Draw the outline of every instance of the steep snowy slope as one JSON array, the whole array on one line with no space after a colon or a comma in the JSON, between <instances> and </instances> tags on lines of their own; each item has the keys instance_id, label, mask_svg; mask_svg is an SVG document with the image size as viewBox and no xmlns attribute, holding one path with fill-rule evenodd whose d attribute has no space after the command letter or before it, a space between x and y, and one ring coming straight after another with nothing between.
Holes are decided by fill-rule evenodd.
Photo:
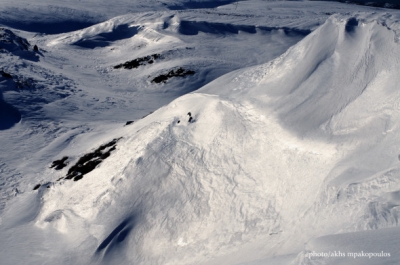
<instances>
[{"instance_id":1,"label":"steep snowy slope","mask_svg":"<svg viewBox=\"0 0 400 265\"><path fill-rule=\"evenodd\" d=\"M331 16L323 25L304 37L329 15L320 9L312 16L296 20L308 12L284 9L279 4L271 5L277 12L261 25L247 13L257 5L249 1L242 4L243 20L226 15L224 8L203 12L145 12L141 14L121 16L79 31L51 36L35 36L29 32L15 31L41 47L40 61L30 63L7 52L5 57L13 66L1 65L4 71L18 77L32 76L39 79L30 90L15 91L4 75L1 84L6 110L18 107L22 118L10 116L2 133L1 167L3 187L14 188L15 197L9 198L0 219L0 256L3 264L339 264L353 264L353 259L318 258L309 256L314 251L327 252L342 244L341 251L391 252L391 256L367 261L382 264L394 264L399 261L398 250L397 227L399 198L399 101L398 86L400 15L396 13L349 12ZM178 67L195 71L194 75L172 78L165 83L153 84L151 80ZM269 40L271 53L251 57L251 46ZM129 61L128 65L142 64L136 69L113 68ZM33 100L30 93L46 95L45 101ZM130 117L134 117L134 124L121 126ZM229 48L226 53L217 45L221 42ZM32 104L19 104L17 95ZM205 84L200 90L179 97ZM256 47L258 54L263 52L263 47ZM376 245L367 243L377 237ZM153 114L137 119L155 109ZM223 67L220 73L209 73ZM208 43L199 45L204 38Z\"/></svg>"},{"instance_id":2,"label":"steep snowy slope","mask_svg":"<svg viewBox=\"0 0 400 265\"><path fill-rule=\"evenodd\" d=\"M43 175L48 182L36 191L18 196L4 213L2 234L11 241L11 235L23 238L23 234L46 234L39 245L22 247L33 263L41 263L44 254L49 263L56 260L60 263L149 264L233 264L300 251L305 243L315 237L337 233L397 226L400 164L398 160L399 108L400 95L397 90L400 49L398 45L399 17L385 14L358 13L353 15L336 15L277 59L267 64L233 72L218 79L194 93L183 96L132 125L109 133L109 140L120 137L115 151L94 170L78 181L63 179L68 173L68 167L57 172L49 168ZM307 258L306 253L314 249L312 241L305 252L301 252L294 263L332 262L336 261ZM380 264L394 262L399 259L394 254L390 257L379 259ZM366 250L380 252L383 247L371 245ZM368 238L368 234L353 234L357 238ZM9 253L20 253L12 248L4 248ZM17 261L12 255L7 257L9 263ZM193 116L192 122L188 122L188 111ZM329 247L330 238L321 241ZM391 238L390 233L376 233ZM390 244L399 244L397 239Z\"/></svg>"},{"instance_id":3,"label":"steep snowy slope","mask_svg":"<svg viewBox=\"0 0 400 265\"><path fill-rule=\"evenodd\" d=\"M225 90L219 90L218 94L231 100L246 98L260 114L277 117L280 125L301 139L321 143L331 143L334 147L334 155L329 160L335 160L334 167L329 169L329 174L312 177L312 185L320 185L311 205L299 218L300 225L293 223L296 227L295 236L288 237L282 245L292 245L294 240L308 233L318 233L325 234L358 230L383 228L397 225L398 215L399 164L398 160L399 146L398 139L399 99L397 70L399 62L399 28L397 16L376 16L376 14L359 14L352 17L334 17L280 58L262 67L255 68L252 74L233 74L230 78L234 82ZM398 245L395 233L385 245L387 232L382 232L384 240L377 241L376 245L364 245L359 242L357 248L350 244L348 249L381 252L393 250L392 244ZM293 264L338 264L338 260L330 257L323 259L315 257L315 263L308 258L297 260ZM396 252L392 252L392 258L370 261L375 264L396 263L398 259ZM214 91L214 83L200 91L207 93ZM344 237L341 244L348 238L362 238L362 233ZM308 248L309 252L321 250L315 244ZM327 243L326 251L329 247L334 251L337 244ZM347 264L366 264L361 260L357 263L347 260ZM316 167L315 162L310 162L310 168ZM296 179L299 175L298 171L292 173ZM257 86L247 80L254 80ZM342 251L348 248L342 245Z\"/></svg>"},{"instance_id":4,"label":"steep snowy slope","mask_svg":"<svg viewBox=\"0 0 400 265\"><path fill-rule=\"evenodd\" d=\"M29 42L31 51L36 44L39 48L34 61L3 49L0 69L13 78L0 78L4 107L8 113L4 128L16 125L9 129L1 131L0 146L1 189L0 212L6 200L17 192L28 191L36 183L43 180L42 170L64 153L79 153L94 146L86 140L83 144L80 140L82 134L106 136L111 128L120 127L128 121L135 121L184 94L197 89L225 73L241 68L266 62L280 55L306 35L329 16L318 5L294 2L293 7L273 2L266 4L262 2L242 3L239 9L232 4L215 9L172 11L164 11L140 12L117 17L78 31L54 35L47 35L10 29L13 33ZM11 18L18 19L18 10L7 13L10 18L3 18L0 23L7 24ZM70 19L87 19L78 12L71 11ZM104 5L95 5L90 12L104 12ZM46 9L50 17L59 18L55 9ZM342 11L340 7L333 5L330 10Z\"/></svg>"}]
</instances>

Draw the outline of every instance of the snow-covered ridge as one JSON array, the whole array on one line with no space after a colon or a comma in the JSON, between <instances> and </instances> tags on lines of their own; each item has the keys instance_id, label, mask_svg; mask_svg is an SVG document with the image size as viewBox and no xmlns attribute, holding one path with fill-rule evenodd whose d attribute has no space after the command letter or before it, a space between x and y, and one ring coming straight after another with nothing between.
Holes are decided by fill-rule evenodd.
<instances>
[{"instance_id":1,"label":"snow-covered ridge","mask_svg":"<svg viewBox=\"0 0 400 265\"><path fill-rule=\"evenodd\" d=\"M250 66L241 70L232 66L226 68L234 71L222 76L198 90L178 98L149 115L126 126L104 125L75 127L67 133L54 132L61 135L40 151L46 156L39 160L43 170L40 174L42 187L34 191L26 191L9 202L1 220L3 238L19 244L26 252L19 259L4 252L18 253L6 244L1 253L8 263L29 260L31 264L41 264L45 258L48 262L68 264L240 264L283 254L297 253L288 260L294 264L332 263L332 259L311 259L306 256L314 250L326 251L338 242L343 245L354 237L359 244L380 234L360 231L397 226L400 185L399 180L399 109L400 95L397 88L400 49L398 42L399 19L397 15L355 12L332 16L323 24L274 60L254 66L255 62L238 64ZM76 56L93 59L76 79L83 91L65 105L80 102L91 104L85 93L93 97L109 96L118 89L129 99L129 87L117 82L106 88L87 89L98 76L86 68L95 67L107 83L117 78L145 83L152 75L182 64L193 66L200 61L192 53L203 48L195 42L206 37L213 49L219 47L211 43L214 37L225 43L252 37L262 43L264 36L281 37L289 27L270 26L269 31L249 21L232 22L230 17L209 22L204 17L191 19L192 13L155 12L137 16L127 15L75 32L34 39L49 50L47 64L59 61L84 63ZM84 154L95 153L112 140L121 138L114 149L104 161L77 181L61 179ZM158 53L163 56L160 60L131 69L115 69L117 64ZM141 92L170 88L200 77L197 73L188 79L169 80L166 84L141 86ZM60 170L50 169L50 162L68 155L68 165ZM73 59L51 58L57 52L62 55L63 48ZM218 53L202 50L203 62ZM62 73L70 75L74 66L71 62ZM390 238L390 232L381 232L382 239ZM226 59L231 62L245 58L240 56ZM301 27L292 27L293 31L301 35ZM185 54L177 60L170 55ZM112 109L127 101L120 100ZM397 259L381 259L389 263ZM358 231L343 235L337 233Z\"/></svg>"},{"instance_id":2,"label":"snow-covered ridge","mask_svg":"<svg viewBox=\"0 0 400 265\"><path fill-rule=\"evenodd\" d=\"M400 188L397 176L400 169L397 156L398 110L388 100L397 102L400 98L395 88L398 59L391 52L399 49L395 31L374 21L385 18L360 14L355 17L333 17L322 26L273 62L224 76L195 93L184 96L127 128L115 153L97 169L78 182L61 182L43 194L43 204L34 223L43 229L51 229L80 239L72 245L78 247L84 241L86 250L95 249L92 259L98 262L131 262L153 264L194 264L206 256L219 256L238 250L244 245L256 241L264 243L264 255L283 254L297 249L310 238L326 234L396 225L396 221L387 222L389 213L395 221L398 207L385 207ZM188 123L186 114L190 110L195 122Z\"/></svg>"},{"instance_id":3,"label":"snow-covered ridge","mask_svg":"<svg viewBox=\"0 0 400 265\"><path fill-rule=\"evenodd\" d=\"M161 10L175 10L198 9L214 8L226 5L236 1L230 0L221 0L217 1L203 0L188 1L176 0L161 1L153 0L138 0L134 1L126 0L117 0L112 3L101 3L91 0L85 0L77 2L73 0L58 2L29 1L25 0L11 1L5 0L0 8L0 25L17 29L46 34L56 34L74 31L85 28L118 16L129 13L138 13L146 11Z\"/></svg>"},{"instance_id":4,"label":"snow-covered ridge","mask_svg":"<svg viewBox=\"0 0 400 265\"><path fill-rule=\"evenodd\" d=\"M263 31L271 32L272 31L282 30L285 34L300 35L304 36L310 33L310 30L306 29L290 28L286 26L280 27L277 26L273 27L254 25L254 21L246 19L234 20L228 17L225 23L203 21L193 17L191 13L179 12L146 12L139 14L132 14L120 16L72 33L68 33L57 36L47 44L51 46L61 43L68 44L76 44L88 40L99 41L103 40L111 43L119 40L128 39L140 33L141 37L157 41L170 36L178 34L187 35L210 34L218 35L237 34L241 32L254 34ZM211 13L212 17L222 16L217 11L215 14ZM102 48L102 45L97 46Z\"/></svg>"},{"instance_id":5,"label":"snow-covered ridge","mask_svg":"<svg viewBox=\"0 0 400 265\"><path fill-rule=\"evenodd\" d=\"M12 130L4 131L3 148L20 150L12 154L2 152L1 157L3 172L2 181L2 206L5 198L12 197L16 191L21 192L29 190L43 179L40 174L53 160L62 159L58 155L77 138L83 133L94 132L108 134L108 127L98 126L105 123L124 123L128 120L136 120L185 93L195 90L214 79L230 71L246 66L268 61L280 54L303 37L310 30L297 34L286 34L284 29L274 28L257 32L201 32L197 35L185 35L174 29L172 23L183 21L189 22L208 21L209 25L226 26L229 30L231 25L246 25L256 29L260 16L254 17L241 14L234 14L228 9L221 10L198 11L143 12L121 16L79 31L55 35L37 34L11 29L11 31L39 47L38 57L34 61L8 53L0 63L0 69L14 78L2 79L0 84L5 102L17 109L18 115L6 127L15 125ZM148 63L135 69L116 69L115 66L140 58L144 58L153 54L160 54L161 58L152 64ZM159 85L151 81L169 75L173 71L178 77L174 77ZM19 153L26 153L26 163L20 163ZM183 69L184 73L196 73L185 77L179 76L179 69ZM102 144L102 141L92 145L80 145L90 149ZM78 155L75 150L67 155ZM247 21L236 21L238 17ZM67 41L76 38L74 43ZM81 149L82 154L88 150ZM56 41L57 45L49 45Z\"/></svg>"}]
</instances>

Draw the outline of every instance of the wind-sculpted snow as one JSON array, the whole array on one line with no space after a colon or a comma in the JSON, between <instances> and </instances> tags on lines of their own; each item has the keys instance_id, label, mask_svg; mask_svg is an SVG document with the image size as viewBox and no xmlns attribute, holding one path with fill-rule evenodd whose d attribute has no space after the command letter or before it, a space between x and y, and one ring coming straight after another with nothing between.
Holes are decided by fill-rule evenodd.
<instances>
[{"instance_id":1,"label":"wind-sculpted snow","mask_svg":"<svg viewBox=\"0 0 400 265\"><path fill-rule=\"evenodd\" d=\"M122 24L114 28L111 32L107 33L101 33L92 38L80 40L75 43L74 44L81 47L88 48L105 47L110 45L115 41L120 40L127 39L132 37L138 33L139 27L129 27L128 25L124 25Z\"/></svg>"},{"instance_id":2,"label":"wind-sculpted snow","mask_svg":"<svg viewBox=\"0 0 400 265\"><path fill-rule=\"evenodd\" d=\"M109 205L120 205L118 212L126 214L130 209L140 212L142 217L124 240L134 252L147 253L139 256L127 252L117 259L141 263L168 264L191 263L203 256L215 255L215 248L221 256L228 251L237 251L237 247L257 239L265 244L264 255L284 253L313 237L323 234L391 226L396 225L397 212L394 207L379 206L377 198L400 190L400 186L396 178L399 168L397 156L398 149L396 124L399 118L394 105L386 102L400 100L391 80L396 80L397 59L386 52L398 49L395 39L395 32L367 17L338 17L333 18L278 59L268 64L221 78L199 91L210 95L196 93L183 97L144 120L148 125L126 140L124 148L118 150L120 157L129 157L119 163L127 165L121 173L115 173L111 179L119 196L109 195L104 203L108 208L99 212L100 217L116 214ZM195 123L177 123L188 110L197 118ZM80 210L76 210L78 215L85 214ZM352 59L345 63L343 57ZM349 23L354 27L350 32ZM211 95L220 94L222 98ZM227 84L221 88L220 83Z\"/></svg>"},{"instance_id":3,"label":"wind-sculpted snow","mask_svg":"<svg viewBox=\"0 0 400 265\"><path fill-rule=\"evenodd\" d=\"M256 33L249 36L238 34L215 40L213 36L204 37L181 39L186 37L176 32L162 29L162 25L172 17L178 20L182 13L177 11L162 12L159 11L125 15L76 32L52 36L23 32L12 29L13 36L29 41L31 54L35 44L40 47L35 62L24 56L15 55L8 50L19 52L20 47L2 49L0 86L3 97L2 109L6 110L2 117L3 134L1 146L6 150L19 150L12 155L7 152L1 152L1 161L5 165L1 180L2 198L10 198L18 192L29 189L48 178L42 176L42 172L49 162L60 158L58 148L66 148L79 134L101 130L97 122L124 122L137 119L168 103L176 97L194 90L229 71L251 64L268 61L281 53L304 36L286 36L277 31L271 34ZM113 66L137 58L141 58L153 54L160 54L164 58L154 63L145 65L128 73L123 71L111 70ZM150 83L153 79L181 68L196 71L197 75L191 75L184 78L172 78L162 84ZM220 18L220 12L209 19L226 23L226 18L231 24L232 16L226 14ZM93 44L92 49L72 45L77 42L86 43ZM259 44L257 49L248 49L250 39ZM26 154L27 163L19 162L21 153ZM182 16L192 15L194 11L188 11ZM35 179L27 183L22 179ZM99 45L103 40L108 46ZM64 10L68 13L73 14L72 10ZM195 14L202 16L206 12ZM251 19L248 23L255 25ZM218 47L223 43L223 49ZM15 13L6 13L11 16Z\"/></svg>"},{"instance_id":4,"label":"wind-sculpted snow","mask_svg":"<svg viewBox=\"0 0 400 265\"><path fill-rule=\"evenodd\" d=\"M399 54L398 35L400 26L395 18L362 14L352 17L335 16L275 61L244 73L234 73L201 89L202 93L215 93L232 100L241 102L245 98L254 104L261 113L270 115L274 113L283 127L303 139L332 143L341 158L324 178L319 193L312 207L303 214L301 222L314 225L297 232L296 237L304 235L305 231L320 224L324 218L329 219L330 228L325 228L323 233L361 230L397 226L398 214L398 203L385 199L399 191L399 166L397 156L399 145L397 138L399 117L398 110L399 93L396 88L400 80L396 70L399 66L399 58L393 54ZM227 83L229 79L232 83L224 89L218 89L220 82Z\"/></svg>"},{"instance_id":5,"label":"wind-sculpted snow","mask_svg":"<svg viewBox=\"0 0 400 265\"><path fill-rule=\"evenodd\" d=\"M248 25L235 25L219 23L211 23L204 21L186 21L184 20L179 22L178 31L180 34L189 35L198 35L200 31L203 33L220 35L233 34L239 34L239 32L243 32L251 34L254 34L262 32L271 32L282 31L286 34L306 36L312 31L308 30L304 30L285 28L281 28L277 27L275 28L250 26ZM167 30L169 26L166 22L164 26Z\"/></svg>"},{"instance_id":6,"label":"wind-sculpted snow","mask_svg":"<svg viewBox=\"0 0 400 265\"><path fill-rule=\"evenodd\" d=\"M397 218L396 206L389 206L377 198L400 190L400 184L396 179L399 173L397 131L398 111L393 104L400 99L395 87L398 59L387 52L397 50L395 24L383 27L380 17L359 16L355 17L337 16L330 19L322 26L277 59L267 64L229 74L211 83L195 93L182 97L130 127L120 149L91 177L106 176L111 186L103 186L71 208L74 214L88 220L103 220L108 215L124 221L131 212L140 213L134 227L123 233L124 251L112 256L112 261L157 264L185 264L196 263L204 257L213 257L239 251L241 247L256 241L264 246L263 255L285 254L311 239L323 234L395 226ZM39 227L48 214L71 205L74 198L68 201L58 199L68 187L60 186L58 191L45 199L46 208L37 220ZM118 223L114 228L99 235L97 240L109 243L123 230ZM75 185L72 194L81 194L80 190L91 182L90 175ZM196 119L194 123L185 122L184 116L189 110ZM110 262L109 256L104 254L104 262ZM99 243L97 249L104 250L103 243ZM97 211L88 210L94 203ZM58 227L57 222L51 222L52 227Z\"/></svg>"},{"instance_id":7,"label":"wind-sculpted snow","mask_svg":"<svg viewBox=\"0 0 400 265\"><path fill-rule=\"evenodd\" d=\"M133 262L176 264L181 260L194 261L201 256L213 253L216 247L226 251L233 246L249 242L257 235L272 236L271 241L275 240L274 235L283 233L281 226L287 212L300 211L304 206L301 200L284 210L285 200L277 196L282 192L291 190L282 182L293 181L287 170L296 168L300 172L309 171L304 159L322 162L320 166L310 170L325 171L321 156L330 156L329 145L322 148L326 150L324 154L310 154L285 145L285 138L277 138L268 132L274 129L274 122L264 121L245 107L239 107L215 97L195 94L174 102L170 106L159 111L140 122L148 124L131 138L121 142L121 148L97 170L78 182L73 187L65 184L54 189L53 195L47 198L49 205L38 220L38 225L42 226L42 219L67 205L71 205L71 201L61 201L55 197L62 196L64 190L70 194L82 194L81 189L87 186L95 175L101 176L99 186L90 196L80 197L81 202L71 209L76 215L91 219L97 215L100 221L106 216L118 217L118 212L126 214L131 211L140 212L141 217L125 240L126 248L138 253L147 252L145 257L133 256L128 251L116 260L127 259ZM308 176L300 174L291 185L303 191L301 197L310 191L302 188ZM183 119L189 109L197 122L187 123ZM281 156L282 148L289 158L277 163L275 158ZM291 143L306 150L308 143ZM98 213L86 208L95 203ZM130 127L131 132L137 131L139 122ZM54 220L50 225L59 227L58 221ZM193 248L198 250L197 254L190 252ZM109 205L118 205L119 211ZM267 134L274 138L263 139ZM211 236L217 240L208 241ZM112 182L112 187L105 183ZM177 123L178 118L184 121ZM158 244L154 245L156 239Z\"/></svg>"},{"instance_id":8,"label":"wind-sculpted snow","mask_svg":"<svg viewBox=\"0 0 400 265\"><path fill-rule=\"evenodd\" d=\"M239 6L231 5L213 10L149 12L121 16L79 31L52 36L35 37L35 41L49 50L39 68L28 66L37 76L51 73L45 66L53 64L64 69L65 76L75 81L79 89L72 91L67 100L49 102L47 117L55 117L51 124L44 119L33 129L22 134L37 139L42 135L48 142L38 141L38 154L21 160L20 172L14 172L9 167L11 160L0 164L14 190L15 198L9 200L1 216L1 236L14 244L1 243L0 253L6 264L26 263L83 264L273 264L279 260L284 264L335 264L336 259L310 258L312 251L327 251L338 246L344 251L380 252L387 243L393 256L379 259L380 264L397 263L399 242L397 236L400 196L399 129L399 43L400 17L392 13L349 12L333 15L322 25L311 32L318 19L306 22L298 17L326 14L320 10L302 13L282 11L284 4L261 2L277 12L267 24L258 19L262 11L249 12L254 2L246 1L238 3L244 11L233 11ZM98 147L112 139L120 139L104 161L93 166L76 182L61 178L68 173L71 163L58 169L49 168L51 161L81 161L83 165L104 154ZM152 77L180 67L194 70L196 74L158 84L151 83ZM35 172L29 174L29 191L20 191L13 176L22 178L30 165ZM22 73L9 66L3 70L14 77ZM125 63L138 67L127 70L113 67ZM61 130L56 122L61 116L68 124ZM275 25L278 16L287 19L285 25ZM161 58L150 63L150 55L159 54ZM49 114L52 110L68 110L61 114ZM379 247L369 243L378 236ZM129 117L136 122L122 126ZM293 26L295 16L302 21ZM291 1L294 6L309 5ZM31 191L37 182L43 185ZM35 135L34 129L45 133Z\"/></svg>"}]
</instances>

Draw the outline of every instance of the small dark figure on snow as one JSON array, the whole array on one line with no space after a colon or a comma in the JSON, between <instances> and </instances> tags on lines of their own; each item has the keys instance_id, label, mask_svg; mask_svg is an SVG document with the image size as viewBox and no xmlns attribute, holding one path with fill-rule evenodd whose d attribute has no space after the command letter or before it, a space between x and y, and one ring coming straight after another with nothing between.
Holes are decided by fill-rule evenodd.
<instances>
[{"instance_id":1,"label":"small dark figure on snow","mask_svg":"<svg viewBox=\"0 0 400 265\"><path fill-rule=\"evenodd\" d=\"M189 113L187 114L189 117L188 123L189 121L190 123L193 119L192 115L191 117L191 112L187 112Z\"/></svg>"},{"instance_id":2,"label":"small dark figure on snow","mask_svg":"<svg viewBox=\"0 0 400 265\"><path fill-rule=\"evenodd\" d=\"M37 45L34 45L34 48L33 48L36 53L37 51L38 53L39 49Z\"/></svg>"}]
</instances>

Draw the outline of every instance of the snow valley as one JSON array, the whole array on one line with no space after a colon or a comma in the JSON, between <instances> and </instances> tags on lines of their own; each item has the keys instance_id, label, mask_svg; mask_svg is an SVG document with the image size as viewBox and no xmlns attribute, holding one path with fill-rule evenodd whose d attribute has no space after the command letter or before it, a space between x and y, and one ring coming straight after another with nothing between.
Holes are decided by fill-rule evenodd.
<instances>
[{"instance_id":1,"label":"snow valley","mask_svg":"<svg viewBox=\"0 0 400 265\"><path fill-rule=\"evenodd\" d=\"M288 1L163 1L120 1L110 4L97 4L90 0L77 2L70 0L62 3L11 1L0 7L0 86L1 90L0 105L0 258L3 264L331 264L395 264L400 262L398 217L400 201L400 126L399 66L400 62L400 12L395 10L328 2Z\"/></svg>"}]
</instances>

